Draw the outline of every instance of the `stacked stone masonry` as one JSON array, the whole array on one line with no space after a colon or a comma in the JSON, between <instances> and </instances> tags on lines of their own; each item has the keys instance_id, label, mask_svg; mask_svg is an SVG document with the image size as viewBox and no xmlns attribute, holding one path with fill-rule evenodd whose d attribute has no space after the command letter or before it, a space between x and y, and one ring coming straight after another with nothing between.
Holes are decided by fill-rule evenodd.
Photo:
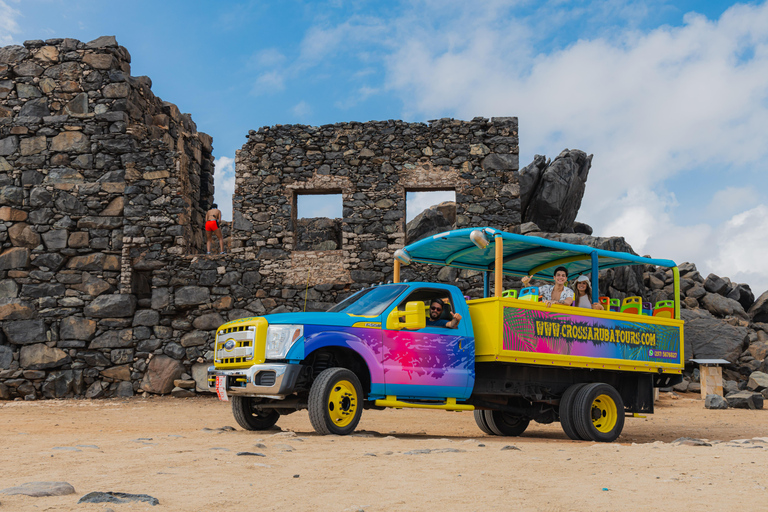
<instances>
[{"instance_id":1,"label":"stacked stone masonry","mask_svg":"<svg viewBox=\"0 0 768 512\"><path fill-rule=\"evenodd\" d=\"M150 304L151 289L138 278L158 264L155 256L197 252L204 242L198 227L213 196L213 168L211 137L198 132L190 117L152 94L150 78L130 76L130 53L108 35L85 44L72 38L30 42L0 49L0 323L0 397L54 397L85 394L92 397L135 392L146 366L139 357L141 339L166 335L167 327L141 324L142 313Z\"/></svg>"}]
</instances>

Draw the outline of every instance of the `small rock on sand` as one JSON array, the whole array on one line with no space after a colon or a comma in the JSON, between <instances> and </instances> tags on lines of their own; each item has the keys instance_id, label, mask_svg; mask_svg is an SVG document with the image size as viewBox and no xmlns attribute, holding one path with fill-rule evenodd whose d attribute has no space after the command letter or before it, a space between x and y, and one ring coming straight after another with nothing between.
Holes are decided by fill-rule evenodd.
<instances>
[{"instance_id":1,"label":"small rock on sand","mask_svg":"<svg viewBox=\"0 0 768 512\"><path fill-rule=\"evenodd\" d=\"M74 487L70 484L66 482L44 481L38 482L29 482L21 485L0 490L0 493L11 495L25 495L33 497L60 496L76 493Z\"/></svg>"},{"instance_id":2,"label":"small rock on sand","mask_svg":"<svg viewBox=\"0 0 768 512\"><path fill-rule=\"evenodd\" d=\"M159 500L146 494L134 494L118 492L90 492L81 498L77 503L117 503L140 502L146 502L153 506L159 505Z\"/></svg>"}]
</instances>

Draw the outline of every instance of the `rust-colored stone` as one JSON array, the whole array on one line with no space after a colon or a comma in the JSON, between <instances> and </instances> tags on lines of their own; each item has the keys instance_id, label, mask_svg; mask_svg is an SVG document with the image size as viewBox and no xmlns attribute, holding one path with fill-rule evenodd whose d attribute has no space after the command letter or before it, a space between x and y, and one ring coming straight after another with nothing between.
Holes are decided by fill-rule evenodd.
<instances>
[{"instance_id":1,"label":"rust-colored stone","mask_svg":"<svg viewBox=\"0 0 768 512\"><path fill-rule=\"evenodd\" d=\"M90 141L88 136L78 131L65 131L54 137L53 138L51 144L51 150L57 152L76 152L80 153L90 151Z\"/></svg>"},{"instance_id":2,"label":"rust-colored stone","mask_svg":"<svg viewBox=\"0 0 768 512\"><path fill-rule=\"evenodd\" d=\"M0 209L0 221L21 222L26 221L28 217L28 213L26 211L20 210L7 206L2 206Z\"/></svg>"}]
</instances>

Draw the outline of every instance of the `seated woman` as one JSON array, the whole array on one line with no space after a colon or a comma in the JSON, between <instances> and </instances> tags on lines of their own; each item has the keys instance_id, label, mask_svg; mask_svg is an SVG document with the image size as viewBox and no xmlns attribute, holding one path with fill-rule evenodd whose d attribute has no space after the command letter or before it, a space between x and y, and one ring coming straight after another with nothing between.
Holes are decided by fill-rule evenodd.
<instances>
[{"instance_id":1,"label":"seated woman","mask_svg":"<svg viewBox=\"0 0 768 512\"><path fill-rule=\"evenodd\" d=\"M539 287L539 292L546 303L548 308L554 303L568 305L572 305L574 298L574 292L564 284L567 282L567 269L564 267L559 267L555 269L554 277L555 285L545 285ZM523 285L527 287L531 280L531 276L523 276L522 281Z\"/></svg>"},{"instance_id":2,"label":"seated woman","mask_svg":"<svg viewBox=\"0 0 768 512\"><path fill-rule=\"evenodd\" d=\"M597 310L604 310L603 306L597 302L591 302L592 293L590 280L587 276L581 275L576 280L574 285L575 291L575 300L573 305L577 307L589 308Z\"/></svg>"}]
</instances>

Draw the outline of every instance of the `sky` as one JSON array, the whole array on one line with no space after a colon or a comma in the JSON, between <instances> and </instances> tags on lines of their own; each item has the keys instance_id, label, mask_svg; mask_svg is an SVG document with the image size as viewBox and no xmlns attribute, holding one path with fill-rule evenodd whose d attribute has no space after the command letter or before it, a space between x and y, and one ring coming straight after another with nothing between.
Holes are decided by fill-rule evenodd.
<instances>
[{"instance_id":1,"label":"sky","mask_svg":"<svg viewBox=\"0 0 768 512\"><path fill-rule=\"evenodd\" d=\"M226 220L231 218L235 151L245 143L248 130L278 124L322 125L336 122L399 119L415 123L446 117L469 120L474 117L518 116L521 167L539 153L554 159L565 147L595 154L578 220L593 227L595 236L623 236L639 254L695 263L704 277L711 272L751 286L756 297L768 288L768 2L634 0L495 0L467 2L463 0L196 1L0 0L0 44L18 44L26 40L70 36L87 42L101 35L112 35L132 53L132 74L150 76L155 94L191 114L199 129L214 137L216 199ZM413 196L406 206L409 218L429 200Z\"/></svg>"}]
</instances>

